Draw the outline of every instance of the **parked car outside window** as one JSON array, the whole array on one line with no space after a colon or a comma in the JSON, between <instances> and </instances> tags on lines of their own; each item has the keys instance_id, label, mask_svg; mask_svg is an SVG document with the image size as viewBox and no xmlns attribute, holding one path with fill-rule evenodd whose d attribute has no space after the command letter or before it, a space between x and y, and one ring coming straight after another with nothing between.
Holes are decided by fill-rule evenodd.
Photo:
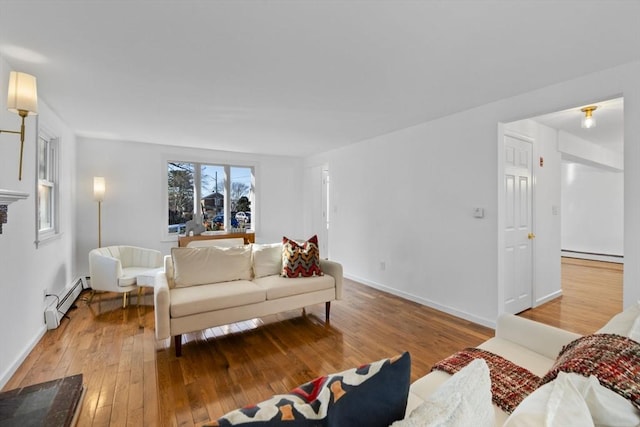
<instances>
[{"instance_id":1,"label":"parked car outside window","mask_svg":"<svg viewBox=\"0 0 640 427\"><path fill-rule=\"evenodd\" d=\"M224 219L224 215L220 214L217 214L212 220L213 223L219 223L224 225L225 224ZM231 219L231 227L238 227L238 220L233 217Z\"/></svg>"}]
</instances>

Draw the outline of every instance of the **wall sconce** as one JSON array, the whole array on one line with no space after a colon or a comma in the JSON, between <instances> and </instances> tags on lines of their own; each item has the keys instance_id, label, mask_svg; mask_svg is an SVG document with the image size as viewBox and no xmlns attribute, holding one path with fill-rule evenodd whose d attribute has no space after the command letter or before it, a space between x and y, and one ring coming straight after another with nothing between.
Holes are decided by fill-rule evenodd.
<instances>
[{"instance_id":1,"label":"wall sconce","mask_svg":"<svg viewBox=\"0 0 640 427\"><path fill-rule=\"evenodd\" d=\"M582 119L581 123L581 127L587 129L591 128L596 126L596 121L594 117L593 118L593 113L597 108L597 106L589 106L581 109L581 110L585 115Z\"/></svg>"},{"instance_id":2,"label":"wall sconce","mask_svg":"<svg viewBox=\"0 0 640 427\"><path fill-rule=\"evenodd\" d=\"M19 168L19 181L22 177L22 171L24 144L25 125L24 120L27 115L37 115L37 96L36 79L34 76L24 73L12 71L9 79L7 105L8 110L17 114L21 117L21 127L20 131L0 130L0 132L19 134L21 143L20 147Z\"/></svg>"},{"instance_id":3,"label":"wall sconce","mask_svg":"<svg viewBox=\"0 0 640 427\"><path fill-rule=\"evenodd\" d=\"M105 177L93 177L93 188L94 200L98 202L98 247L101 247L101 204L104 198L106 188Z\"/></svg>"}]
</instances>

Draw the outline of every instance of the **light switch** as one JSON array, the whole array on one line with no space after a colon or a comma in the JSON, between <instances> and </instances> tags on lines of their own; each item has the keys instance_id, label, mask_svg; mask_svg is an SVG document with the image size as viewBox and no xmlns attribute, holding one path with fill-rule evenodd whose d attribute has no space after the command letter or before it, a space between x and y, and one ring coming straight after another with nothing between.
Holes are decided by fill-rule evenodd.
<instances>
[{"instance_id":1,"label":"light switch","mask_svg":"<svg viewBox=\"0 0 640 427\"><path fill-rule=\"evenodd\" d=\"M484 209L480 207L476 207L473 211L473 216L476 218L484 218Z\"/></svg>"}]
</instances>

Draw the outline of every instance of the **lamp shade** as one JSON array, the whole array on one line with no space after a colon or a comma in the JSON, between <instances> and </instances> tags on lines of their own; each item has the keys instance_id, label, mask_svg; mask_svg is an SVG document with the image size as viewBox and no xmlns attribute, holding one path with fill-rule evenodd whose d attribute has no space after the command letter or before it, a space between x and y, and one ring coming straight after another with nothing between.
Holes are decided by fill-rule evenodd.
<instances>
[{"instance_id":1,"label":"lamp shade","mask_svg":"<svg viewBox=\"0 0 640 427\"><path fill-rule=\"evenodd\" d=\"M27 111L29 116L37 114L37 94L36 79L34 76L24 73L12 71L10 74L8 89L7 107L9 111L16 113L23 111Z\"/></svg>"},{"instance_id":2,"label":"lamp shade","mask_svg":"<svg viewBox=\"0 0 640 427\"><path fill-rule=\"evenodd\" d=\"M94 177L93 180L93 187L94 199L99 202L103 201L106 188L105 178L103 177Z\"/></svg>"}]
</instances>

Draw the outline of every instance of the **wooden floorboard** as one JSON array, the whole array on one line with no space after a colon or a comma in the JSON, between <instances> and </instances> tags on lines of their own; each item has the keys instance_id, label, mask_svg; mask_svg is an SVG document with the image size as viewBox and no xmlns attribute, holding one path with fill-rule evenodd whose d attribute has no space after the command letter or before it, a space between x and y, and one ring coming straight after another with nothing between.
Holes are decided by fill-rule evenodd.
<instances>
[{"instance_id":1,"label":"wooden floorboard","mask_svg":"<svg viewBox=\"0 0 640 427\"><path fill-rule=\"evenodd\" d=\"M623 276L623 265L618 263L584 260L569 258L563 258L562 265L562 283L563 295L539 307L523 312L520 316L555 326L581 334L590 334L601 328L614 315L622 310Z\"/></svg>"},{"instance_id":2,"label":"wooden floorboard","mask_svg":"<svg viewBox=\"0 0 640 427\"><path fill-rule=\"evenodd\" d=\"M479 344L493 335L493 330L345 279L344 300L332 303L331 324L324 323L324 305L308 307L305 316L296 311L184 335L183 357L176 358L169 340L155 341L152 294L146 293L142 307L134 305L121 309L121 298L114 294L104 294L89 306L80 300L58 329L47 332L4 388L8 390L78 373L83 373L87 390L78 422L79 426L187 426L198 425L243 405L257 402L277 393L284 393L302 383L324 374L339 371L407 351L412 355L412 381L425 375L434 363L462 348ZM563 296L521 315L581 333L592 333L622 308L622 271L619 266L606 263L563 261Z\"/></svg>"}]
</instances>

